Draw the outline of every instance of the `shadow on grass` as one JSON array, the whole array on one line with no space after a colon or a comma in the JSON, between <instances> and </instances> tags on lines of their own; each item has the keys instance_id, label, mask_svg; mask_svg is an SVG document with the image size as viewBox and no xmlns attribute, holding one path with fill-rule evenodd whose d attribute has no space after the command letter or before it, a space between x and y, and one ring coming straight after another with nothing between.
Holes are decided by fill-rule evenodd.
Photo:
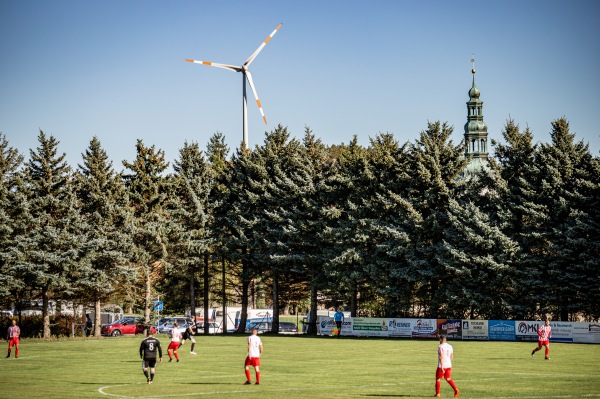
<instances>
[{"instance_id":1,"label":"shadow on grass","mask_svg":"<svg viewBox=\"0 0 600 399\"><path fill-rule=\"evenodd\" d=\"M364 394L360 396L369 397L429 397L432 395L420 395L422 396L417 395L413 395L393 394Z\"/></svg>"},{"instance_id":2,"label":"shadow on grass","mask_svg":"<svg viewBox=\"0 0 600 399\"><path fill-rule=\"evenodd\" d=\"M180 382L177 384L186 385L208 385L206 386L215 385L225 385L230 386L239 385L243 385L243 383L235 383L217 382Z\"/></svg>"}]
</instances>

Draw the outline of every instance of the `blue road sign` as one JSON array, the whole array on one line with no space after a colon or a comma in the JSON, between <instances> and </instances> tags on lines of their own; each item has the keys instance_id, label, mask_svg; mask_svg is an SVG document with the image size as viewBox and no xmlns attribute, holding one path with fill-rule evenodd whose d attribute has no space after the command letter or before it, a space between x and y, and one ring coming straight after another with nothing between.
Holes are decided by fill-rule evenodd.
<instances>
[{"instance_id":1,"label":"blue road sign","mask_svg":"<svg viewBox=\"0 0 600 399\"><path fill-rule=\"evenodd\" d=\"M154 310L162 311L163 309L163 302L161 301L156 301L154 304Z\"/></svg>"}]
</instances>

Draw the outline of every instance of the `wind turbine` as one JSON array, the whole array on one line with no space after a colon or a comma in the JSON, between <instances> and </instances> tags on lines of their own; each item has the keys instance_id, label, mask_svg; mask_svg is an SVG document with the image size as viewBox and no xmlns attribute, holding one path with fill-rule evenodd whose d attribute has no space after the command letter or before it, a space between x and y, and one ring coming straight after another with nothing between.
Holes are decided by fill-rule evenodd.
<instances>
[{"instance_id":1,"label":"wind turbine","mask_svg":"<svg viewBox=\"0 0 600 399\"><path fill-rule=\"evenodd\" d=\"M262 106L253 83L252 77L248 69L250 65L256 57L262 50L280 28L282 24L281 22L275 29L251 55L244 63L242 66L237 66L210 62L206 61L186 59L185 61L210 66L217 67L233 71L242 73L243 87L243 141L246 148L248 148L248 133L247 110L246 79L249 83L255 98L262 117L265 124L267 124L267 121L263 111Z\"/></svg>"}]
</instances>

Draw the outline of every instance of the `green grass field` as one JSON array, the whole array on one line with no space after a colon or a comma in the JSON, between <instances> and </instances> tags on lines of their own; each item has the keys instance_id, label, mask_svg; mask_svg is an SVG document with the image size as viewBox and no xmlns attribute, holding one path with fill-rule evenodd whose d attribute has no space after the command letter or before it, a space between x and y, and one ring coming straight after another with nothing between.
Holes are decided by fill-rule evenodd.
<instances>
[{"instance_id":1,"label":"green grass field","mask_svg":"<svg viewBox=\"0 0 600 399\"><path fill-rule=\"evenodd\" d=\"M246 338L242 336L197 336L196 356L189 355L189 341L180 350L181 363L167 363L168 336L158 335L164 347L163 362L158 365L154 384L147 385L143 376L138 351L142 337L71 339L48 341L27 339L22 341L19 359L0 357L0 398L210 398L337 398L354 397L421 398L433 396L437 340L401 340L366 338L342 338L262 335L264 350L261 369L261 385L244 385L243 363L246 352ZM530 355L535 343L450 341L454 348L453 378L461 391L460 398L600 398L600 345L562 344L552 343L550 361L545 361L541 351L533 359ZM452 389L442 380L442 397L453 397Z\"/></svg>"}]
</instances>

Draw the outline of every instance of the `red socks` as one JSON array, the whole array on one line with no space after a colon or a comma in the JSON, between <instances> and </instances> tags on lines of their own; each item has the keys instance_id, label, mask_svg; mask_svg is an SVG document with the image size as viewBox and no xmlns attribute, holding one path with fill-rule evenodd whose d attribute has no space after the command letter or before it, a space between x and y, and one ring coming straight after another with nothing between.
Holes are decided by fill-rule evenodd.
<instances>
[{"instance_id":1,"label":"red socks","mask_svg":"<svg viewBox=\"0 0 600 399\"><path fill-rule=\"evenodd\" d=\"M246 369L245 372L248 383L249 382L251 381L250 370L248 369Z\"/></svg>"},{"instance_id":2,"label":"red socks","mask_svg":"<svg viewBox=\"0 0 600 399\"><path fill-rule=\"evenodd\" d=\"M257 371L256 374L256 383L260 383L260 372Z\"/></svg>"},{"instance_id":3,"label":"red socks","mask_svg":"<svg viewBox=\"0 0 600 399\"><path fill-rule=\"evenodd\" d=\"M454 390L455 392L458 391L458 390L453 380L452 379L448 379L447 381Z\"/></svg>"}]
</instances>

